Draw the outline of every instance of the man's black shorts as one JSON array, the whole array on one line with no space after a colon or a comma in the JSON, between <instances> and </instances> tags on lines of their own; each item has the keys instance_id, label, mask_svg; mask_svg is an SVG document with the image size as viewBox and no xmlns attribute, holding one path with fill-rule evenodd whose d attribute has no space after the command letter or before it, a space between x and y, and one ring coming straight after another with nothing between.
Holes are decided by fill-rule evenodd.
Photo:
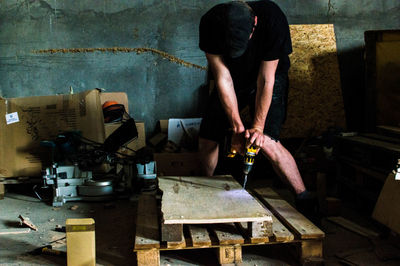
<instances>
[{"instance_id":1,"label":"man's black shorts","mask_svg":"<svg viewBox=\"0 0 400 266\"><path fill-rule=\"evenodd\" d=\"M268 135L273 139L277 141L279 140L280 130L286 118L288 93L288 87L289 83L287 74L280 74L276 73L275 80L271 105L267 117L264 130L264 134ZM199 134L200 137L222 143L231 126L224 111L219 99L217 90L215 88L209 98L208 106L202 121ZM252 124L254 115L255 99L255 89L249 95L243 96L237 95L238 104L242 119L246 129L250 128ZM247 113L246 117L243 117L242 113Z\"/></svg>"}]
</instances>

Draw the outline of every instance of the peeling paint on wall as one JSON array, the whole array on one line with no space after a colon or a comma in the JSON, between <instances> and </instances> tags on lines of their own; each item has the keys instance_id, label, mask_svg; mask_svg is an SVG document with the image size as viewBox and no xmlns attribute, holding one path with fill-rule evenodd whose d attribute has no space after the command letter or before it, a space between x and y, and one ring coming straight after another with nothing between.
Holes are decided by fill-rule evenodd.
<instances>
[{"instance_id":1,"label":"peeling paint on wall","mask_svg":"<svg viewBox=\"0 0 400 266\"><path fill-rule=\"evenodd\" d=\"M171 62L179 64L183 66L191 68L195 68L203 70L207 70L207 67L202 66L185 61L179 58L160 50L152 48L142 47L138 48L116 47L110 47L106 48L68 48L54 49L34 50L31 52L38 54L51 53L49 54L62 53L82 53L105 52L109 52L116 53L121 52L128 53L135 52L136 54L149 53L155 54L160 56L165 59L169 60Z\"/></svg>"}]
</instances>

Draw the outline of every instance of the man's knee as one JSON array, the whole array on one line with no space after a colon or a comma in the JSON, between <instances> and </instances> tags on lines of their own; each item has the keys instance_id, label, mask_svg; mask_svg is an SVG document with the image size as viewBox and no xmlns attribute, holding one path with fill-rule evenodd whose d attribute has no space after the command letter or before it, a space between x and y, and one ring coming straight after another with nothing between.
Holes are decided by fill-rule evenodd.
<instances>
[{"instance_id":1,"label":"man's knee","mask_svg":"<svg viewBox=\"0 0 400 266\"><path fill-rule=\"evenodd\" d=\"M214 141L199 137L199 152L203 154L211 153L217 149L218 147L218 143Z\"/></svg>"},{"instance_id":2,"label":"man's knee","mask_svg":"<svg viewBox=\"0 0 400 266\"><path fill-rule=\"evenodd\" d=\"M270 138L270 137L266 135L266 139L262 148L261 149L262 153L273 163L278 161L280 156L281 156L281 151L280 147L282 146L280 143L280 142Z\"/></svg>"}]
</instances>

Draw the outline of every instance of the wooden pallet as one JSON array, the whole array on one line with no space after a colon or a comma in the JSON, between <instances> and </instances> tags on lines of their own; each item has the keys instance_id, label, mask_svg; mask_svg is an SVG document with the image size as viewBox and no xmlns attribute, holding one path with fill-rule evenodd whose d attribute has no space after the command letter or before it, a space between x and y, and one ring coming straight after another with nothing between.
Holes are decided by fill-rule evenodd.
<instances>
[{"instance_id":1,"label":"wooden pallet","mask_svg":"<svg viewBox=\"0 0 400 266\"><path fill-rule=\"evenodd\" d=\"M5 185L27 184L38 184L42 182L42 180L41 178L23 177L14 177L8 178L0 177L0 200L3 199L4 199L5 193Z\"/></svg>"},{"instance_id":2,"label":"wooden pallet","mask_svg":"<svg viewBox=\"0 0 400 266\"><path fill-rule=\"evenodd\" d=\"M157 201L154 195L144 194L140 196L138 204L136 230L134 250L137 254L137 265L160 265L160 251L208 248L213 248L217 250L218 259L220 264L240 263L242 260L242 246L280 244L296 245L298 258L302 263L312 258L317 258L322 259L322 242L325 235L323 232L285 201L280 198L274 191L268 188L263 188L254 190L254 194L272 213L273 222L272 225L272 233L269 237L259 238L252 238L247 223L232 223L200 225L182 225L183 229L183 234L179 240L166 242L161 240L161 226L159 208Z\"/></svg>"}]
</instances>

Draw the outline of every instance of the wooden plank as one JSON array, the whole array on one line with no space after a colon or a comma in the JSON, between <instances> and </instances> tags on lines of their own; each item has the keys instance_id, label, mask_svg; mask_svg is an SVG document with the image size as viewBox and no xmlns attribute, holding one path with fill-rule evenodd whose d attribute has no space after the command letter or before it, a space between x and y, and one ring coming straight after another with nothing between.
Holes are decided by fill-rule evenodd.
<instances>
[{"instance_id":1,"label":"wooden plank","mask_svg":"<svg viewBox=\"0 0 400 266\"><path fill-rule=\"evenodd\" d=\"M137 265L140 266L159 266L160 264L160 254L159 250L140 250L142 251L138 251L136 255L137 257Z\"/></svg>"},{"instance_id":2,"label":"wooden plank","mask_svg":"<svg viewBox=\"0 0 400 266\"><path fill-rule=\"evenodd\" d=\"M273 219L272 226L272 231L273 239L277 242L285 242L294 240L294 236L290 231L290 230L285 227L273 213L271 213L272 221ZM263 192L263 196L268 198L271 199L281 199L281 198L274 190L270 189L268 190L264 190Z\"/></svg>"},{"instance_id":3,"label":"wooden plank","mask_svg":"<svg viewBox=\"0 0 400 266\"><path fill-rule=\"evenodd\" d=\"M174 241L170 241L166 242L166 244L168 249L181 249L186 247L186 243L184 235L182 229L180 237L178 240Z\"/></svg>"},{"instance_id":4,"label":"wooden plank","mask_svg":"<svg viewBox=\"0 0 400 266\"><path fill-rule=\"evenodd\" d=\"M364 145L373 146L377 148L380 148L384 150L390 151L394 153L399 153L400 151L400 145L398 144L389 143L384 141L379 140L365 137L361 136L354 136L350 137L341 137L346 140L351 141L357 142Z\"/></svg>"},{"instance_id":5,"label":"wooden plank","mask_svg":"<svg viewBox=\"0 0 400 266\"><path fill-rule=\"evenodd\" d=\"M289 241L294 240L294 235L274 216L272 216L273 221L272 226L272 230L275 242L285 242Z\"/></svg>"},{"instance_id":6,"label":"wooden plank","mask_svg":"<svg viewBox=\"0 0 400 266\"><path fill-rule=\"evenodd\" d=\"M220 264L223 265L229 264L233 264L238 265L236 264L242 263L242 251L241 246L229 246L227 247L219 247L218 250L218 259Z\"/></svg>"},{"instance_id":7,"label":"wooden plank","mask_svg":"<svg viewBox=\"0 0 400 266\"><path fill-rule=\"evenodd\" d=\"M220 223L222 224L217 224L213 225L210 229L215 235L219 244L222 245L227 245L242 244L244 243L244 239L236 227L235 224L231 223Z\"/></svg>"},{"instance_id":8,"label":"wooden plank","mask_svg":"<svg viewBox=\"0 0 400 266\"><path fill-rule=\"evenodd\" d=\"M239 183L234 180L232 176L196 177L180 177L168 176L159 178L159 187L163 191L162 204L163 222L166 224L195 224L218 223L243 222L254 221L268 221L272 223L272 219L269 212L255 199L246 191L242 187Z\"/></svg>"},{"instance_id":9,"label":"wooden plank","mask_svg":"<svg viewBox=\"0 0 400 266\"><path fill-rule=\"evenodd\" d=\"M15 228L11 229L0 229L0 235L10 235L19 234L30 233L31 229L29 228Z\"/></svg>"},{"instance_id":10,"label":"wooden plank","mask_svg":"<svg viewBox=\"0 0 400 266\"><path fill-rule=\"evenodd\" d=\"M245 236L247 241L253 244L262 243L266 243L270 241L270 236L268 236L272 233L270 232L267 234L257 234L256 231L258 231L262 228L255 228L253 222L244 222L240 223L236 223L236 225L239 229L241 233ZM258 223L260 222L255 222Z\"/></svg>"},{"instance_id":11,"label":"wooden plank","mask_svg":"<svg viewBox=\"0 0 400 266\"><path fill-rule=\"evenodd\" d=\"M322 258L323 256L323 245L322 240L312 240L310 241L302 241L300 244L299 257L300 261L304 263L306 260L310 260L310 258ZM323 264L312 264L315 265L325 265ZM311 264L306 264L309 265Z\"/></svg>"},{"instance_id":12,"label":"wooden plank","mask_svg":"<svg viewBox=\"0 0 400 266\"><path fill-rule=\"evenodd\" d=\"M369 238L378 238L379 236L379 234L367 228L363 227L359 225L340 216L336 216L338 217L327 217L326 219L345 228L358 234Z\"/></svg>"},{"instance_id":13,"label":"wooden plank","mask_svg":"<svg viewBox=\"0 0 400 266\"><path fill-rule=\"evenodd\" d=\"M5 191L5 187L3 183L0 183L0 200L3 199L4 199Z\"/></svg>"},{"instance_id":14,"label":"wooden plank","mask_svg":"<svg viewBox=\"0 0 400 266\"><path fill-rule=\"evenodd\" d=\"M183 225L181 224L167 224L161 223L161 239L162 241L173 242L178 242L182 241L183 229Z\"/></svg>"},{"instance_id":15,"label":"wooden plank","mask_svg":"<svg viewBox=\"0 0 400 266\"><path fill-rule=\"evenodd\" d=\"M397 204L400 202L400 180L395 180L395 175L392 173L388 175L388 176L379 196L373 212L372 217L379 222L385 225L395 232L400 234L400 209Z\"/></svg>"},{"instance_id":16,"label":"wooden plank","mask_svg":"<svg viewBox=\"0 0 400 266\"><path fill-rule=\"evenodd\" d=\"M211 246L211 239L210 239L208 231L206 227L201 225L188 225L188 227L190 238L192 242L193 247L202 247Z\"/></svg>"},{"instance_id":17,"label":"wooden plank","mask_svg":"<svg viewBox=\"0 0 400 266\"><path fill-rule=\"evenodd\" d=\"M378 128L376 129L381 130L385 132L391 133L397 136L400 136L400 127L391 126L387 126L381 125L376 127Z\"/></svg>"},{"instance_id":18,"label":"wooden plank","mask_svg":"<svg viewBox=\"0 0 400 266\"><path fill-rule=\"evenodd\" d=\"M136 232L134 250L148 249L155 248L160 248L160 241L159 228L158 215L157 204L154 195L143 194L139 197L137 215Z\"/></svg>"},{"instance_id":19,"label":"wooden plank","mask_svg":"<svg viewBox=\"0 0 400 266\"><path fill-rule=\"evenodd\" d=\"M269 188L261 188L255 189L255 193L259 196L259 198L263 204L264 203L273 214L280 219L280 221L293 231L298 238L302 239L319 239L325 236L324 232L322 231L310 221L305 217L301 214L287 202L281 199L277 199L277 195Z\"/></svg>"}]
</instances>

